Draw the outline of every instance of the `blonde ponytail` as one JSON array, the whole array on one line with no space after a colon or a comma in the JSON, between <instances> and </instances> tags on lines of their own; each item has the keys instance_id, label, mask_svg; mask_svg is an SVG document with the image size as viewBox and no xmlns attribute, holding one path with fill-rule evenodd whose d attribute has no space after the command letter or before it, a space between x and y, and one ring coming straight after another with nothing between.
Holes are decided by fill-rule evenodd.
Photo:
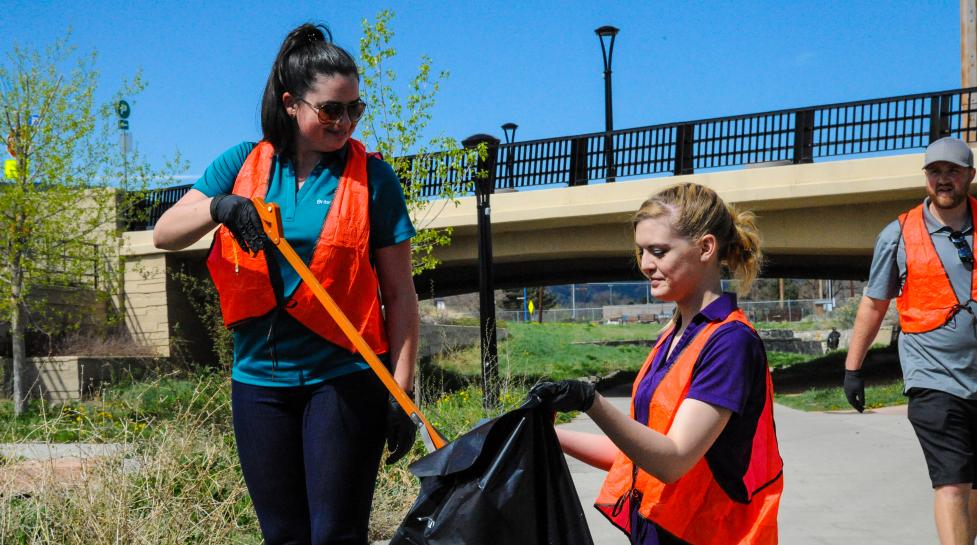
<instances>
[{"instance_id":1,"label":"blonde ponytail","mask_svg":"<svg viewBox=\"0 0 977 545\"><path fill-rule=\"evenodd\" d=\"M737 292L744 294L748 292L752 284L759 275L763 259L760 233L755 222L755 215L749 210L739 211L732 205L727 205L730 216L732 218L735 230L735 237L728 245L725 256L725 266L732 277L738 280Z\"/></svg>"},{"instance_id":2,"label":"blonde ponytail","mask_svg":"<svg viewBox=\"0 0 977 545\"><path fill-rule=\"evenodd\" d=\"M636 228L642 220L670 215L676 232L690 239L697 239L707 234L715 236L719 246L719 256L720 266L724 267L734 279L738 280L737 291L742 294L747 292L754 281L759 275L763 260L760 233L756 226L754 213L747 211L738 211L734 206L726 204L711 188L688 182L665 189L646 200L632 217L632 229ZM637 257L640 264L640 253Z\"/></svg>"}]
</instances>

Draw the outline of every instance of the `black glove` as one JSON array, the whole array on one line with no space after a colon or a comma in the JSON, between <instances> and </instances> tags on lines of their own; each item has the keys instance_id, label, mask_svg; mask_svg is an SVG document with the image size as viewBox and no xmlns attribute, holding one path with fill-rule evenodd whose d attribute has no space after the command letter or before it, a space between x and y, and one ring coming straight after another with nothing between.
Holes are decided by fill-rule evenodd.
<instances>
[{"instance_id":1,"label":"black glove","mask_svg":"<svg viewBox=\"0 0 977 545\"><path fill-rule=\"evenodd\" d=\"M528 396L539 398L540 406L546 409L560 412L579 411L586 411L592 406L597 391L594 384L578 380L566 380L559 382L543 382L536 385L530 390Z\"/></svg>"},{"instance_id":2,"label":"black glove","mask_svg":"<svg viewBox=\"0 0 977 545\"><path fill-rule=\"evenodd\" d=\"M865 405L864 381L861 370L846 370L843 385L844 392L849 404L859 412L863 412Z\"/></svg>"},{"instance_id":3,"label":"black glove","mask_svg":"<svg viewBox=\"0 0 977 545\"><path fill-rule=\"evenodd\" d=\"M387 448L391 452L385 462L388 465L396 463L408 453L414 444L417 430L416 425L394 398L390 395L386 420L386 434Z\"/></svg>"},{"instance_id":4,"label":"black glove","mask_svg":"<svg viewBox=\"0 0 977 545\"><path fill-rule=\"evenodd\" d=\"M252 254L256 253L264 248L264 244L268 241L263 229L259 215L251 200L237 195L219 194L211 200L210 213L213 220L217 223L222 224L228 228L242 249Z\"/></svg>"}]
</instances>

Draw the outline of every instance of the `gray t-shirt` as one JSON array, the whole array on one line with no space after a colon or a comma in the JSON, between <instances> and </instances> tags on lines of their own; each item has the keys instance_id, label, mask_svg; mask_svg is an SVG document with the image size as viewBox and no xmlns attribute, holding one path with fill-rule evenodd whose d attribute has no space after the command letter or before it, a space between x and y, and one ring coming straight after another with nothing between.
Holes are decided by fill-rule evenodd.
<instances>
[{"instance_id":1,"label":"gray t-shirt","mask_svg":"<svg viewBox=\"0 0 977 545\"><path fill-rule=\"evenodd\" d=\"M962 398L977 399L977 304L971 297L972 265L961 262L956 249L949 240L951 229L934 218L928 209L929 199L924 200L924 218L935 248L953 287L959 303L965 307L957 312L945 325L932 331L915 334L901 334L899 338L899 354L907 391L911 388L925 388L943 391ZM868 283L863 294L874 299L889 300L899 295L906 276L906 255L897 219L885 227L877 239ZM969 246L973 248L973 226L968 215L964 233Z\"/></svg>"}]
</instances>

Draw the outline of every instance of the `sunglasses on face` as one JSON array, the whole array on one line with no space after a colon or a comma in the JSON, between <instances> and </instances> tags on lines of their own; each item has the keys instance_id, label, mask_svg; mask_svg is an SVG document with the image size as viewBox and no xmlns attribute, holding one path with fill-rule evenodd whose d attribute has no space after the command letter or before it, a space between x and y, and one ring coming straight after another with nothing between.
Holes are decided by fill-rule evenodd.
<instances>
[{"instance_id":1,"label":"sunglasses on face","mask_svg":"<svg viewBox=\"0 0 977 545\"><path fill-rule=\"evenodd\" d=\"M301 98L297 99L304 103L316 112L319 122L325 125L330 125L339 123L342 119L344 113L351 122L355 123L361 118L367 106L365 102L360 99L349 103L331 102L326 102L319 105L315 105Z\"/></svg>"},{"instance_id":2,"label":"sunglasses on face","mask_svg":"<svg viewBox=\"0 0 977 545\"><path fill-rule=\"evenodd\" d=\"M949 234L949 239L957 250L960 261L967 264L974 264L974 257L972 249L968 244L963 234L959 231L954 231Z\"/></svg>"}]
</instances>

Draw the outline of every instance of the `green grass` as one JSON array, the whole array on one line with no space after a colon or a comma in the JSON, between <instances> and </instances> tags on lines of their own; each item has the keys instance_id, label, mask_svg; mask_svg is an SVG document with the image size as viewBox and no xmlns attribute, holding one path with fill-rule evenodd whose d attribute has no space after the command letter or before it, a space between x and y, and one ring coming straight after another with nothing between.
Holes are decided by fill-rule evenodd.
<instances>
[{"instance_id":1,"label":"green grass","mask_svg":"<svg viewBox=\"0 0 977 545\"><path fill-rule=\"evenodd\" d=\"M61 404L32 403L27 414L15 419L8 401L0 415L0 433L4 442L125 442L130 448L125 455L112 455L90 472L86 487L75 493L43 478L44 488L36 494L0 503L0 543L33 543L77 545L113 542L116 535L126 536L126 542L220 544L261 542L256 518L240 472L230 424L229 379L223 375L208 373L183 377L166 377L107 389L99 400ZM484 419L493 417L521 404L528 388L522 383L505 380L500 393L500 407L486 412L482 407L482 392L475 384L450 393L430 392L432 401L421 406L425 414L445 438L452 441ZM419 439L408 457L392 466L381 465L371 519L370 540L388 540L418 494L419 485L406 466L426 454ZM125 471L122 456L135 460L141 468L138 472ZM1 469L17 460L0 460ZM560 421L568 421L573 415L561 414Z\"/></svg>"},{"instance_id":2,"label":"green grass","mask_svg":"<svg viewBox=\"0 0 977 545\"><path fill-rule=\"evenodd\" d=\"M142 382L134 382L107 388L98 399L53 404L39 400L30 401L28 410L19 417L14 416L12 400L0 400L0 442L35 441L64 443L69 442L127 442L150 435L158 424L176 419L186 414L193 414L213 425L230 428L229 391L224 377L208 372L191 377L164 377Z\"/></svg>"},{"instance_id":3,"label":"green grass","mask_svg":"<svg viewBox=\"0 0 977 545\"><path fill-rule=\"evenodd\" d=\"M851 408L841 387L829 388L811 389L802 393L781 395L776 396L776 402L797 409L807 411L823 411L846 410ZM875 385L867 386L865 391L866 409L871 409L908 403L907 399L903 394L903 384L902 380L882 385Z\"/></svg>"},{"instance_id":4,"label":"green grass","mask_svg":"<svg viewBox=\"0 0 977 545\"><path fill-rule=\"evenodd\" d=\"M825 330L832 328L833 322L826 320L803 320L791 322L774 321L768 322L758 322L754 324L756 329L787 329L795 331Z\"/></svg>"},{"instance_id":5,"label":"green grass","mask_svg":"<svg viewBox=\"0 0 977 545\"><path fill-rule=\"evenodd\" d=\"M59 442L73 441L125 443L125 451L91 461L84 475L84 487L68 487L55 475L43 470L31 479L34 489L0 504L0 543L83 545L91 543L183 543L204 545L257 543L261 541L257 521L241 475L230 427L229 380L226 376L207 373L182 378L168 377L112 387L95 401L52 404L33 402L25 416L12 417L9 403L4 405L0 419L3 441ZM3 471L16 471L5 465L16 461L4 461Z\"/></svg>"},{"instance_id":6,"label":"green grass","mask_svg":"<svg viewBox=\"0 0 977 545\"><path fill-rule=\"evenodd\" d=\"M773 369L782 368L787 368L799 363L807 362L814 358L809 355L787 352L768 352L767 355L769 367Z\"/></svg>"},{"instance_id":7,"label":"green grass","mask_svg":"<svg viewBox=\"0 0 977 545\"><path fill-rule=\"evenodd\" d=\"M553 380L571 379L586 376L602 376L616 370L638 370L649 352L649 345L607 346L586 343L597 341L642 339L652 343L662 325L656 324L634 324L610 326L590 324L560 323L510 323L505 326L509 334L509 338L499 343L500 368L511 376L531 382L537 378L546 377ZM480 375L480 347L474 346L447 354L435 359L434 364L450 372L471 377Z\"/></svg>"}]
</instances>

